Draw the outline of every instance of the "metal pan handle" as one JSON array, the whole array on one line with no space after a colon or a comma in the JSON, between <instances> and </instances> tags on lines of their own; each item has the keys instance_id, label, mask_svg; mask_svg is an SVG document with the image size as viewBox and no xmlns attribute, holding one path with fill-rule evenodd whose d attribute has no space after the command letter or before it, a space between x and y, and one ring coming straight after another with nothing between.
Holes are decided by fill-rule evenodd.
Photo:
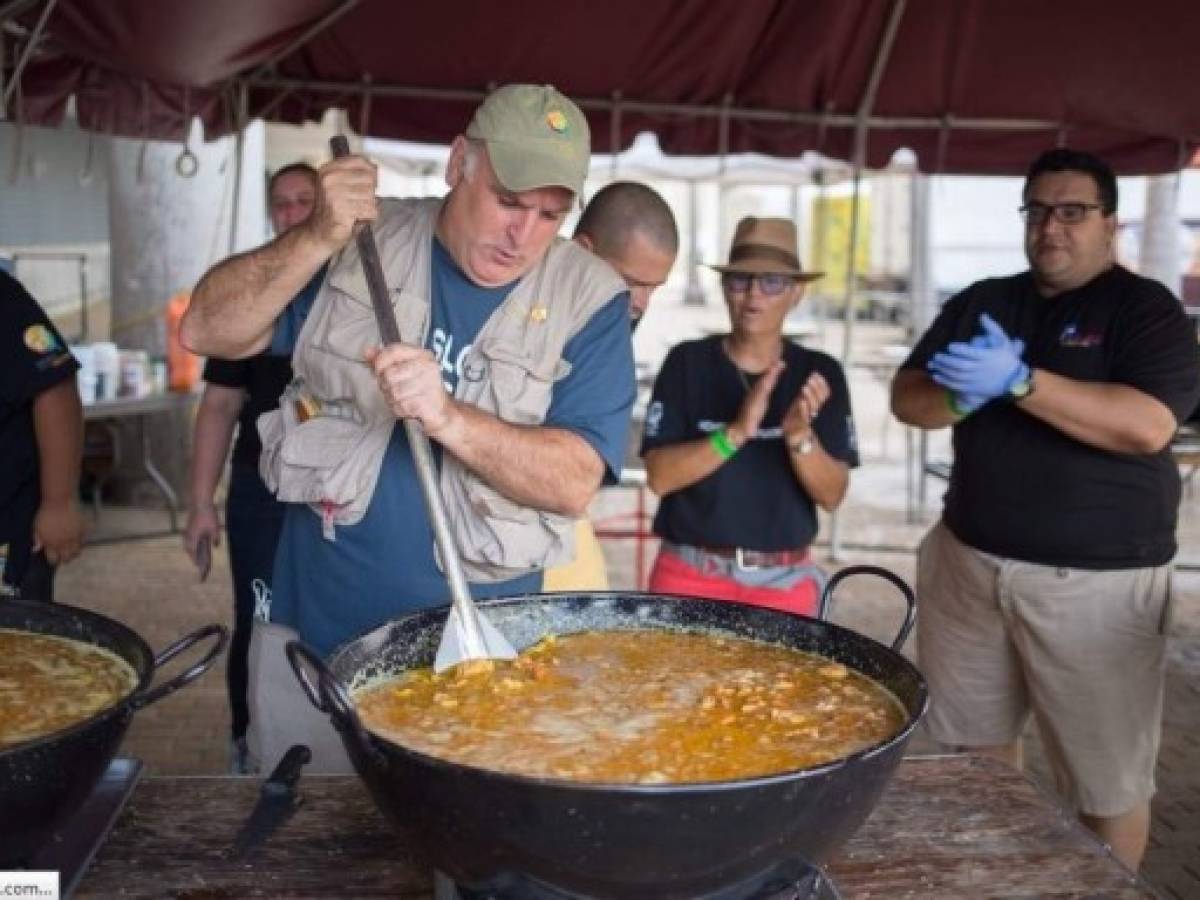
<instances>
[{"instance_id":1,"label":"metal pan handle","mask_svg":"<svg viewBox=\"0 0 1200 900\"><path fill-rule=\"evenodd\" d=\"M309 700L318 710L327 714L337 729L356 743L363 754L376 757L379 753L373 747L369 736L361 721L345 688L313 649L299 640L292 640L285 645L285 653L296 677ZM316 673L315 680L309 669Z\"/></svg>"},{"instance_id":2,"label":"metal pan handle","mask_svg":"<svg viewBox=\"0 0 1200 900\"><path fill-rule=\"evenodd\" d=\"M892 572L881 567L869 565L857 565L844 567L830 578L822 594L820 604L820 619L825 620L832 608L834 592L837 586L849 577L860 575L873 575L890 582L900 591L905 600L907 607L904 621L896 637L891 644L891 648L898 651L906 640L915 622L916 614L916 598L914 593L905 581Z\"/></svg>"},{"instance_id":3,"label":"metal pan handle","mask_svg":"<svg viewBox=\"0 0 1200 900\"><path fill-rule=\"evenodd\" d=\"M172 693L193 681L206 672L227 645L229 637L228 631L223 625L211 624L194 631L180 639L156 656L154 662L155 673L173 659L205 638L215 637L214 644L204 656L189 668L163 683L133 697L130 705L135 709L141 709Z\"/></svg>"}]
</instances>

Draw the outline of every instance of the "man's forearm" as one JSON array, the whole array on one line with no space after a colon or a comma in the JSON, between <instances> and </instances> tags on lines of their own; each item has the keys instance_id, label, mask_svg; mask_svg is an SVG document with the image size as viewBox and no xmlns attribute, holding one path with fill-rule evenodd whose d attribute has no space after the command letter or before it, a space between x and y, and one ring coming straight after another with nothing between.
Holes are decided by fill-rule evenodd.
<instances>
[{"instance_id":1,"label":"man's forearm","mask_svg":"<svg viewBox=\"0 0 1200 900\"><path fill-rule=\"evenodd\" d=\"M1019 408L1079 442L1115 453L1155 454L1169 443L1177 427L1174 415L1167 406L1149 395L1127 385L1077 381L1045 370L1035 369L1033 375L1035 390L1018 403Z\"/></svg>"},{"instance_id":2,"label":"man's forearm","mask_svg":"<svg viewBox=\"0 0 1200 900\"><path fill-rule=\"evenodd\" d=\"M41 495L43 503L58 503L74 500L79 484L83 442L83 415L82 406L74 378L70 378L39 394L33 402L33 415L39 462Z\"/></svg>"},{"instance_id":3,"label":"man's forearm","mask_svg":"<svg viewBox=\"0 0 1200 900\"><path fill-rule=\"evenodd\" d=\"M948 392L929 377L924 371L913 369L904 369L897 372L893 380L891 396L891 412L903 423L929 430L938 429L956 424L963 417L952 410L948 402Z\"/></svg>"},{"instance_id":4,"label":"man's forearm","mask_svg":"<svg viewBox=\"0 0 1200 900\"><path fill-rule=\"evenodd\" d=\"M546 426L525 426L508 423L466 404L455 403L455 413L446 426L430 437L496 490L517 503L542 510L582 517L601 484L605 464L597 452L580 436L568 430Z\"/></svg>"},{"instance_id":5,"label":"man's forearm","mask_svg":"<svg viewBox=\"0 0 1200 900\"><path fill-rule=\"evenodd\" d=\"M181 326L181 340L187 348L198 354L234 359L247 357L269 346L275 319L332 254L330 247L312 239L306 229L299 226L260 248L230 258L209 270L196 286Z\"/></svg>"}]
</instances>

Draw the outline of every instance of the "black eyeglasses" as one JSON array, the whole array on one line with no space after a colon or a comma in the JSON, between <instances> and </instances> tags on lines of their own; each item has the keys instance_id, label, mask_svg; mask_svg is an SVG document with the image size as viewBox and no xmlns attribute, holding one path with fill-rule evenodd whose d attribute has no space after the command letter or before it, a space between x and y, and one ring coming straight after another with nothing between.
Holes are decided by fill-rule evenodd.
<instances>
[{"instance_id":1,"label":"black eyeglasses","mask_svg":"<svg viewBox=\"0 0 1200 900\"><path fill-rule=\"evenodd\" d=\"M1068 225L1076 224L1084 220L1088 213L1093 210L1103 210L1103 204L1072 201L1054 204L1048 204L1035 201L1031 201L1020 207L1019 211L1028 225L1038 225L1044 223L1049 216L1053 216L1058 222Z\"/></svg>"},{"instance_id":2,"label":"black eyeglasses","mask_svg":"<svg viewBox=\"0 0 1200 900\"><path fill-rule=\"evenodd\" d=\"M785 274L773 273L765 273L755 274L736 272L727 272L722 275L722 286L731 293L739 294L750 292L753 283L757 282L760 293L766 296L773 296L778 295L797 283L797 278Z\"/></svg>"}]
</instances>

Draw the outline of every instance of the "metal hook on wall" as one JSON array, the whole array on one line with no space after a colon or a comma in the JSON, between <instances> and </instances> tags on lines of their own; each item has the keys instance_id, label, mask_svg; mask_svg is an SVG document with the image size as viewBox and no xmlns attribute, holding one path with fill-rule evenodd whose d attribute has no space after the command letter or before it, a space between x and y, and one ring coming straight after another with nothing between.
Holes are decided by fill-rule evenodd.
<instances>
[{"instance_id":1,"label":"metal hook on wall","mask_svg":"<svg viewBox=\"0 0 1200 900\"><path fill-rule=\"evenodd\" d=\"M178 175L185 178L191 178L195 176L199 167L199 161L197 157L191 150L189 145L191 121L190 110L190 87L184 87L184 137L181 152L175 161L175 169Z\"/></svg>"},{"instance_id":2,"label":"metal hook on wall","mask_svg":"<svg viewBox=\"0 0 1200 900\"><path fill-rule=\"evenodd\" d=\"M178 175L185 178L191 178L195 176L199 167L199 161L197 157L191 150L185 138L181 151L175 162L175 169Z\"/></svg>"}]
</instances>

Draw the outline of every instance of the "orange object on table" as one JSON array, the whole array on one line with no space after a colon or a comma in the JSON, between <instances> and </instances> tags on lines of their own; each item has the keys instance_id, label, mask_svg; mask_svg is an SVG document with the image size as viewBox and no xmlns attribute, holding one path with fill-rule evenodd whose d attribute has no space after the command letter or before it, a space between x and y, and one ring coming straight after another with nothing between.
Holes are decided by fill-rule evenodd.
<instances>
[{"instance_id":1,"label":"orange object on table","mask_svg":"<svg viewBox=\"0 0 1200 900\"><path fill-rule=\"evenodd\" d=\"M181 292L170 298L165 309L166 320L167 358L169 388L173 391L187 392L192 390L200 378L200 358L183 347L180 338L181 321L190 303L190 292Z\"/></svg>"}]
</instances>

